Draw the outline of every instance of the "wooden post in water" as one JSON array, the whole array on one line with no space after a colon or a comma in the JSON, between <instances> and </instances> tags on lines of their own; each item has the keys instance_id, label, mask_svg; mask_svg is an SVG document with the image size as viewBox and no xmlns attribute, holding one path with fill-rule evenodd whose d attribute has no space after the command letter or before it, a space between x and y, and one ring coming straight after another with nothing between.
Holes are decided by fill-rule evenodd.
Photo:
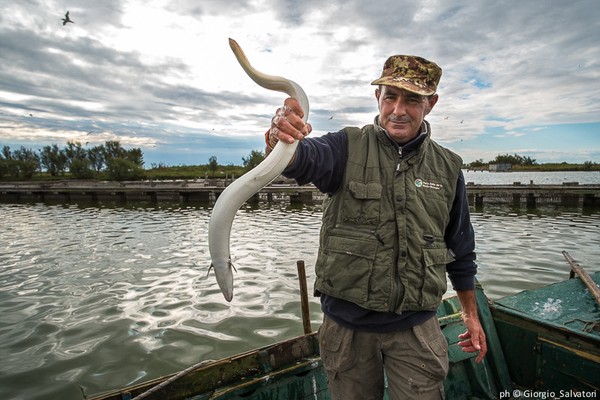
<instances>
[{"instance_id":1,"label":"wooden post in water","mask_svg":"<svg viewBox=\"0 0 600 400\"><path fill-rule=\"evenodd\" d=\"M476 207L480 207L483 206L484 200L484 195L482 194L475 194L475 205Z\"/></svg>"},{"instance_id":2,"label":"wooden post in water","mask_svg":"<svg viewBox=\"0 0 600 400\"><path fill-rule=\"evenodd\" d=\"M308 301L308 293L306 275L304 261L300 259L297 263L298 274L300 287L301 301L302 317L304 333L309 335L312 331L310 319L310 313Z\"/></svg>"}]
</instances>

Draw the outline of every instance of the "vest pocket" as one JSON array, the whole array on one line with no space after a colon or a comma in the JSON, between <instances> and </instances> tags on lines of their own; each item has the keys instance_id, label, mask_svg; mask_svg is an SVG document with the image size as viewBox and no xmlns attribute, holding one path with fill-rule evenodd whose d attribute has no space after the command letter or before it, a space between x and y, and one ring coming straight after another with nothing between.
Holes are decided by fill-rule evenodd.
<instances>
[{"instance_id":1,"label":"vest pocket","mask_svg":"<svg viewBox=\"0 0 600 400\"><path fill-rule=\"evenodd\" d=\"M371 239L334 236L329 236L324 251L325 257L322 264L323 274L321 281L323 285L323 292L349 301L361 303L368 300L369 283L378 246L378 242Z\"/></svg>"},{"instance_id":2,"label":"vest pocket","mask_svg":"<svg viewBox=\"0 0 600 400\"><path fill-rule=\"evenodd\" d=\"M450 256L447 248L444 247L440 248L422 248L424 271L420 305L424 307L436 307L440 301L447 288L446 277L446 264L452 261L452 257Z\"/></svg>"},{"instance_id":3,"label":"vest pocket","mask_svg":"<svg viewBox=\"0 0 600 400\"><path fill-rule=\"evenodd\" d=\"M348 190L351 195L346 197L344 201L344 206L342 210L342 218L343 222L349 222L363 225L366 224L377 224L380 219L380 201L382 193L382 185L378 182L372 182L364 183L356 181L350 181L348 184Z\"/></svg>"}]
</instances>

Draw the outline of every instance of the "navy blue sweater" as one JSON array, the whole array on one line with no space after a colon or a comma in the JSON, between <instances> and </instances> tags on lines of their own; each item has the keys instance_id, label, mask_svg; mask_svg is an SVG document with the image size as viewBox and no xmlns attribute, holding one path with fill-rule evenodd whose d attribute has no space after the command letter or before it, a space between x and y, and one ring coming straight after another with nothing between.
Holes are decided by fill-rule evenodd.
<instances>
[{"instance_id":1,"label":"navy blue sweater","mask_svg":"<svg viewBox=\"0 0 600 400\"><path fill-rule=\"evenodd\" d=\"M285 169L283 175L296 180L300 185L312 183L322 192L332 195L340 189L343 179L348 153L348 140L344 131L334 132L321 137L307 138L299 143L293 163ZM476 273L474 232L470 220L464 177L461 171L458 178L455 199L450 214L450 219L445 234L445 243L455 256L455 260L447 265L448 276L455 290L472 290L474 286L474 277ZM378 312L364 309L353 303L321 293L321 301L323 312L340 324L353 329L380 333L396 331L412 327L434 316L435 312L424 311L419 312L411 311L401 314ZM406 157L418 149L426 136L423 132L421 135L401 147L396 144L400 157Z\"/></svg>"}]
</instances>

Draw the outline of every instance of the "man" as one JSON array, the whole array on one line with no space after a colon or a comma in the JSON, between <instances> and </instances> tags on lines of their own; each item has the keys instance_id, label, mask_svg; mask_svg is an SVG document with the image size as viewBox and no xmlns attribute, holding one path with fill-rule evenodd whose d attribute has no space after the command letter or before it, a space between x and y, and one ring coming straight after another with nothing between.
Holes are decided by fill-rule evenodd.
<instances>
[{"instance_id":1,"label":"man","mask_svg":"<svg viewBox=\"0 0 600 400\"><path fill-rule=\"evenodd\" d=\"M316 270L315 293L320 296L324 318L319 334L321 355L329 380L329 388L334 399L382 399L384 389L384 369L387 376L389 394L392 399L440 399L444 397L443 381L448 371L447 343L437 322L436 310L446 289L446 271L461 303L463 320L467 328L460 343L466 352L479 352L475 360L480 363L487 350L484 332L478 319L474 291L474 277L476 273L474 235L470 220L460 157L432 141L430 124L425 119L438 101L437 88L442 70L434 63L417 56L395 55L386 61L380 78L372 82L380 113L372 124L359 128L345 128L338 132L304 140L313 128L302 121L303 111L296 100L289 98L278 110L266 135L267 152L280 140L290 143L300 139L294 158L283 174L302 184L311 182L328 196L325 202Z\"/></svg>"}]
</instances>

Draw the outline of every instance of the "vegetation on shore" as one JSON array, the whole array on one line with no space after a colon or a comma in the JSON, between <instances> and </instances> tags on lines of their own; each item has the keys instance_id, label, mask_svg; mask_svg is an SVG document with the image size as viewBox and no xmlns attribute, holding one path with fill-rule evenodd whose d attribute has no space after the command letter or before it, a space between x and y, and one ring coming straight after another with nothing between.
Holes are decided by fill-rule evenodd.
<instances>
[{"instance_id":1,"label":"vegetation on shore","mask_svg":"<svg viewBox=\"0 0 600 400\"><path fill-rule=\"evenodd\" d=\"M534 159L516 154L512 155L508 154L498 155L494 160L488 161L484 161L480 159L465 165L464 168L475 170L489 170L490 165L495 164L509 164L512 171L600 171L600 164L591 161L587 161L582 164L566 163L567 162L555 163L546 163L540 164Z\"/></svg>"},{"instance_id":2,"label":"vegetation on shore","mask_svg":"<svg viewBox=\"0 0 600 400\"><path fill-rule=\"evenodd\" d=\"M266 157L263 152L254 150L247 157L242 157L243 165L219 165L216 155L211 157L205 165L191 165L169 166L152 164L151 168L145 170L142 150L138 148L124 149L118 141L108 141L101 145L85 149L81 143L71 141L62 149L55 144L36 151L22 146L18 149L12 150L7 146L3 146L0 152L0 181L41 181L71 179L90 179L119 181L148 179L152 180L214 178L237 178L257 165ZM512 171L600 171L600 164L590 161L580 164L558 163L540 164L528 157L506 154L497 156L494 160L486 162L481 159L465 165L464 168L476 170L488 170L490 164L510 164Z\"/></svg>"},{"instance_id":3,"label":"vegetation on shore","mask_svg":"<svg viewBox=\"0 0 600 400\"><path fill-rule=\"evenodd\" d=\"M11 150L9 146L3 146L0 152L0 181L45 181L69 179L90 179L120 181L149 179L153 180L168 179L182 179L239 177L260 163L266 157L262 152L253 150L246 159L244 156L242 166L230 165L220 165L216 157L212 156L205 165L187 166L178 166L152 165L150 169L145 169L142 150L138 148L124 149L118 141L108 141L101 145L85 149L80 142L69 141L66 147L61 149L57 145L45 146L38 151L22 146L15 150Z\"/></svg>"}]
</instances>

